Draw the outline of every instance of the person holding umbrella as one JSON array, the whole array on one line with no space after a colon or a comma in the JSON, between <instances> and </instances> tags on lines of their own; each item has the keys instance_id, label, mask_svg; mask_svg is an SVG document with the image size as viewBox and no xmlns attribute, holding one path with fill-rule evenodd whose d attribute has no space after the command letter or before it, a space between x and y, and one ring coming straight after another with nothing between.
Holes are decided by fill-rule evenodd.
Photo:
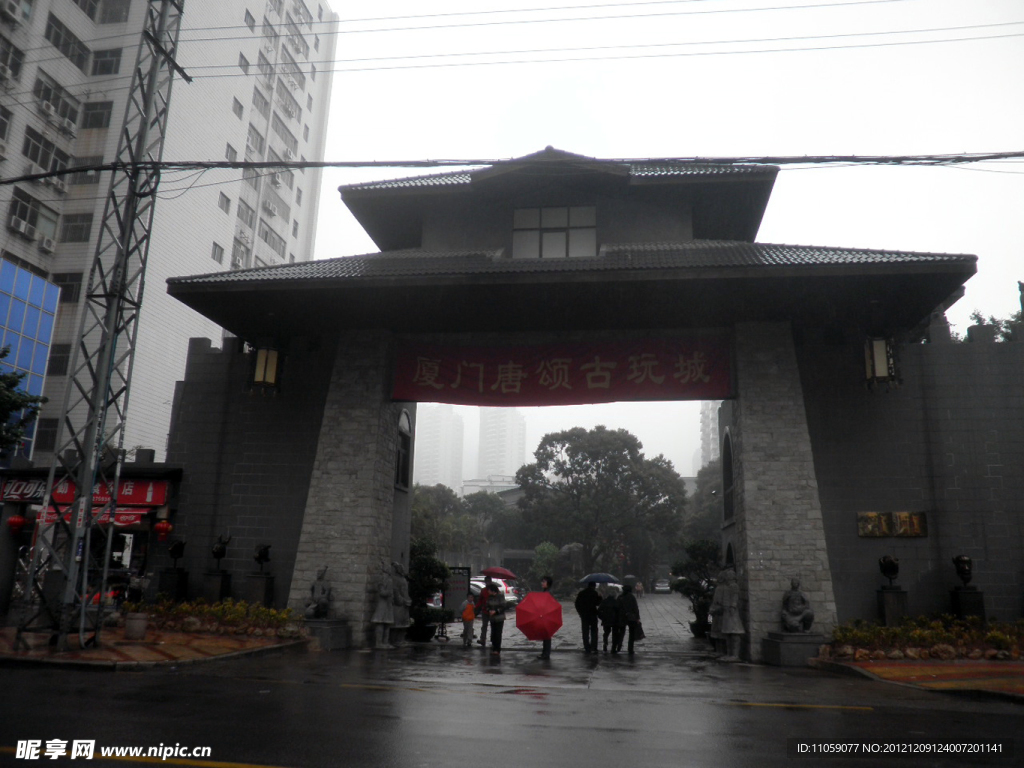
<instances>
[{"instance_id":1,"label":"person holding umbrella","mask_svg":"<svg viewBox=\"0 0 1024 768\"><path fill-rule=\"evenodd\" d=\"M547 659L550 655L552 636L562 627L562 606L548 591L553 583L553 579L549 575L542 578L542 591L528 593L516 610L516 627L530 640L539 640L543 642L541 659Z\"/></svg>"},{"instance_id":2,"label":"person holding umbrella","mask_svg":"<svg viewBox=\"0 0 1024 768\"><path fill-rule=\"evenodd\" d=\"M542 653L538 658L542 660L546 660L550 659L552 643L551 637L547 637L542 640ZM553 582L553 577L546 575L541 578L541 588L542 592L549 593Z\"/></svg>"},{"instance_id":3,"label":"person holding umbrella","mask_svg":"<svg viewBox=\"0 0 1024 768\"><path fill-rule=\"evenodd\" d=\"M489 587L489 595L487 601L487 609L489 616L491 631L492 655L500 655L506 608L505 598L497 584L491 583Z\"/></svg>"},{"instance_id":4,"label":"person holding umbrella","mask_svg":"<svg viewBox=\"0 0 1024 768\"><path fill-rule=\"evenodd\" d=\"M491 593L492 579L491 575L486 575L483 587L477 600L476 606L476 613L481 619L482 623L479 642L481 646L486 647L487 633L490 620L488 609L488 601Z\"/></svg>"},{"instance_id":5,"label":"person holding umbrella","mask_svg":"<svg viewBox=\"0 0 1024 768\"><path fill-rule=\"evenodd\" d=\"M619 621L619 614L618 595L613 591L609 589L603 599L598 609L598 617L601 623L603 635L603 649L606 654L609 649L609 635L612 635L612 647L616 648L616 638L617 628Z\"/></svg>"},{"instance_id":6,"label":"person holding umbrella","mask_svg":"<svg viewBox=\"0 0 1024 768\"><path fill-rule=\"evenodd\" d=\"M623 584L622 595L618 598L619 614L619 623L617 649L613 640L613 653L620 651L625 633L628 628L628 654L633 656L635 636L640 619L639 609L637 601L630 584Z\"/></svg>"},{"instance_id":7,"label":"person holding umbrella","mask_svg":"<svg viewBox=\"0 0 1024 768\"><path fill-rule=\"evenodd\" d=\"M575 606L581 620L584 650L586 654L597 653L597 639L598 609L601 603L601 597L596 589L596 581L590 581L585 589L581 590L576 597Z\"/></svg>"}]
</instances>

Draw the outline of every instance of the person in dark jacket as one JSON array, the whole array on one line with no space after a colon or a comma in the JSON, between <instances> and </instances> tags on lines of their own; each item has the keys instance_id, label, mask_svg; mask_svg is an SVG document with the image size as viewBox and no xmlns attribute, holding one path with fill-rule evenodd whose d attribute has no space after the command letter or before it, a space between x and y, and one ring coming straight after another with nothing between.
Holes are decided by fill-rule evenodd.
<instances>
[{"instance_id":1,"label":"person in dark jacket","mask_svg":"<svg viewBox=\"0 0 1024 768\"><path fill-rule=\"evenodd\" d=\"M618 622L618 594L610 589L603 599L598 609L598 617L601 624L603 635L603 650L606 654L609 649L609 635L612 635L614 648L614 635Z\"/></svg>"},{"instance_id":2,"label":"person in dark jacket","mask_svg":"<svg viewBox=\"0 0 1024 768\"><path fill-rule=\"evenodd\" d=\"M601 603L601 597L597 591L596 582L590 581L586 588L579 592L575 601L575 607L581 619L584 653L598 653L597 644L598 609Z\"/></svg>"},{"instance_id":3,"label":"person in dark jacket","mask_svg":"<svg viewBox=\"0 0 1024 768\"><path fill-rule=\"evenodd\" d=\"M542 660L549 660L551 652L552 642L551 638L547 638L542 641L542 653L538 658ZM541 578L541 590L548 593L553 583L553 577L546 575Z\"/></svg>"},{"instance_id":4,"label":"person in dark jacket","mask_svg":"<svg viewBox=\"0 0 1024 768\"><path fill-rule=\"evenodd\" d=\"M505 598L497 584L493 582L489 588L489 593L487 604L491 634L492 655L500 655L506 608Z\"/></svg>"},{"instance_id":5,"label":"person in dark jacket","mask_svg":"<svg viewBox=\"0 0 1024 768\"><path fill-rule=\"evenodd\" d=\"M640 620L638 604L631 586L627 584L623 586L622 595L618 599L619 615L619 629L618 648L612 652L620 651L625 633L628 629L628 654L634 654L634 644L636 631Z\"/></svg>"}]
</instances>

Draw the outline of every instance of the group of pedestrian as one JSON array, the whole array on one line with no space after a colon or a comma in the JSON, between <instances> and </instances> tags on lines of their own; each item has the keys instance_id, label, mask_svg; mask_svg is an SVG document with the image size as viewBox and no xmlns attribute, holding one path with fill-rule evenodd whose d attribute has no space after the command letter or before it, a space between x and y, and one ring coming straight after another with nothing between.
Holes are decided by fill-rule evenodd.
<instances>
[{"instance_id":1,"label":"group of pedestrian","mask_svg":"<svg viewBox=\"0 0 1024 768\"><path fill-rule=\"evenodd\" d=\"M628 633L627 653L633 656L635 641L643 639L638 603L630 584L623 585L621 595L609 591L603 598L597 590L596 582L589 582L586 588L579 592L575 601L575 608L581 619L584 654L598 654L598 621L603 629L603 652L609 653L609 637L611 637L611 653L618 654Z\"/></svg>"},{"instance_id":2,"label":"group of pedestrian","mask_svg":"<svg viewBox=\"0 0 1024 768\"><path fill-rule=\"evenodd\" d=\"M474 634L474 622L477 617L481 618L480 646L486 646L488 631L490 629L492 655L500 656L503 631L506 614L506 601L499 587L488 575L478 597L474 597L470 591L460 608L464 628L463 635L463 648L471 647Z\"/></svg>"}]
</instances>

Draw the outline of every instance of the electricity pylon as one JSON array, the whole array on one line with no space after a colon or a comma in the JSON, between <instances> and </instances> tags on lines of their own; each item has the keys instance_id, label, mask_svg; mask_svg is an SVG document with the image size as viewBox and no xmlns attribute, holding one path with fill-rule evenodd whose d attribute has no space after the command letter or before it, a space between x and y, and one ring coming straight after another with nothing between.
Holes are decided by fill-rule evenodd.
<instances>
[{"instance_id":1,"label":"electricity pylon","mask_svg":"<svg viewBox=\"0 0 1024 768\"><path fill-rule=\"evenodd\" d=\"M50 511L40 512L34 532L32 553L23 593L23 611L18 626L18 644L23 644L22 632L50 631L52 643L67 649L69 635L77 627L81 646L98 643L106 608L108 568L123 452L123 437L153 215L174 72L191 81L175 60L185 0L146 0L146 15L118 144L117 155L76 338L44 500ZM54 490L72 490L71 502L58 505ZM94 489L104 491L101 502L94 503Z\"/></svg>"}]
</instances>

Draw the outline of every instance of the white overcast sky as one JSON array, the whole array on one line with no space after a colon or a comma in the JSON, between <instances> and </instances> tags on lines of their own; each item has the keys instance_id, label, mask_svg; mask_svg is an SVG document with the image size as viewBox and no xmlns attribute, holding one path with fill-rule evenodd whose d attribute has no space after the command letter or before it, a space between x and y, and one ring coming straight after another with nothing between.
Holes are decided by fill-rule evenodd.
<instances>
[{"instance_id":1,"label":"white overcast sky","mask_svg":"<svg viewBox=\"0 0 1024 768\"><path fill-rule=\"evenodd\" d=\"M341 20L327 150L327 160L495 159L521 156L549 146L597 158L944 154L1024 150L1024 1L1012 0L876 0L872 2L796 0L682 0L678 2L595 3L521 0L346 3L333 1ZM975 254L979 270L947 317L962 331L973 309L1004 317L1020 308L1017 284L1024 274L1024 160L961 167L844 167L785 169L780 173L757 239L761 242ZM630 428L644 441L648 454L665 453L687 475L697 445L696 404L582 409L549 409L545 418L529 414L530 451L544 431L599 423ZM325 170L315 257L325 258L377 251L338 199L338 185L420 172L373 169Z\"/></svg>"}]
</instances>

